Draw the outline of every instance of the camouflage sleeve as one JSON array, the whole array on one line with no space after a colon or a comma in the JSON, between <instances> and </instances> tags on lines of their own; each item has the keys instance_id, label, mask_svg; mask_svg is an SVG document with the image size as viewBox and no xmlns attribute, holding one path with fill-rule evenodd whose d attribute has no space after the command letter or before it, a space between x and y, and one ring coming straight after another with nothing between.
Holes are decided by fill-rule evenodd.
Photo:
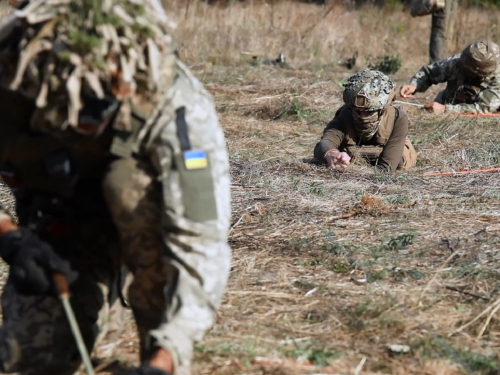
<instances>
[{"instance_id":1,"label":"camouflage sleeve","mask_svg":"<svg viewBox=\"0 0 500 375\"><path fill-rule=\"evenodd\" d=\"M457 74L457 63L461 55L457 54L441 61L423 67L414 75L410 81L410 84L417 86L416 92L424 92L432 85L449 81L455 78Z\"/></svg>"},{"instance_id":2,"label":"camouflage sleeve","mask_svg":"<svg viewBox=\"0 0 500 375\"><path fill-rule=\"evenodd\" d=\"M156 204L161 210L161 234L163 260L157 262L146 253L150 240L143 235L138 238L148 243L138 244L137 250L140 255L136 259L149 259L141 263L158 271L144 269L144 278L136 283L136 316L143 333L142 340L148 351L154 346L167 349L173 357L176 375L187 374L193 352L194 343L201 339L214 320L230 270L230 250L227 239L230 222L230 185L229 164L224 137L211 96L179 60L176 77L159 102L157 110L145 126L145 138L139 137L144 155L149 157L158 175L156 179L162 185L157 187L162 197L157 197ZM156 222L141 215L140 219L146 223ZM165 280L167 284L161 285L161 280Z\"/></svg>"},{"instance_id":3,"label":"camouflage sleeve","mask_svg":"<svg viewBox=\"0 0 500 375\"><path fill-rule=\"evenodd\" d=\"M445 107L445 112L452 113L471 113L475 114L484 113L490 113L497 112L500 108L500 86L496 80L489 84L487 88L483 90L479 93L478 98L476 102L471 104L447 104Z\"/></svg>"}]
</instances>

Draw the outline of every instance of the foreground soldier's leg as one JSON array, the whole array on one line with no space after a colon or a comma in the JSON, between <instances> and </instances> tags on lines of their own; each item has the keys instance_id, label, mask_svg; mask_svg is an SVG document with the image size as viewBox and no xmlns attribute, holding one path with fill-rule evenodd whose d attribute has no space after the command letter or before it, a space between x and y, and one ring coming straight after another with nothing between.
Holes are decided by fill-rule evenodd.
<instances>
[{"instance_id":1,"label":"foreground soldier's leg","mask_svg":"<svg viewBox=\"0 0 500 375\"><path fill-rule=\"evenodd\" d=\"M227 242L227 232L229 224L229 178L228 163L222 131L219 127L212 101L197 81L181 73L169 91L170 100L159 116L152 132L158 135L146 152L156 168L148 167L146 163L130 159L116 161L104 184L111 210L128 251L128 264L135 276L129 290L129 297L140 333L142 358L146 363L159 348L166 349L173 358L175 375L188 374L194 342L200 340L212 324L229 273L230 251ZM180 148L193 153L182 156Z\"/></svg>"},{"instance_id":2,"label":"foreground soldier's leg","mask_svg":"<svg viewBox=\"0 0 500 375\"><path fill-rule=\"evenodd\" d=\"M2 294L3 323L0 332L0 372L15 372L40 375L53 374L73 374L80 365L80 356L60 301L56 296L32 295L20 295L8 280ZM71 285L71 303L87 347L90 351L98 339L99 332L104 334L110 329L120 329L122 310L117 297L110 301L112 308L108 302L113 276L110 271L113 267L110 263L109 250L116 246L116 241L105 236L110 234L105 226L97 231L80 226L82 236L72 237L69 241L63 240L59 243L52 243L56 250L62 247L72 249L77 256L82 251L87 255L72 263L72 268L78 270L80 276L75 283ZM92 250L87 252L90 245Z\"/></svg>"}]
</instances>

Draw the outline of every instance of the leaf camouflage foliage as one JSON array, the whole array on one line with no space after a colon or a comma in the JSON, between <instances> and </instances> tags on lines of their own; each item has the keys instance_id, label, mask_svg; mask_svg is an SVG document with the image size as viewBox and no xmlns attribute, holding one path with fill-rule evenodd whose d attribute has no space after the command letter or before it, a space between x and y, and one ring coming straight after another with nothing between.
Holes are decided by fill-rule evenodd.
<instances>
[{"instance_id":1,"label":"leaf camouflage foliage","mask_svg":"<svg viewBox=\"0 0 500 375\"><path fill-rule=\"evenodd\" d=\"M172 77L176 58L174 45L168 31L175 26L167 17L158 0L50 0L34 0L21 5L3 21L0 27L0 54L14 56L13 63L0 67L0 84L5 88L20 92L36 101L38 120L32 121L31 127L43 131L70 126L77 127L80 112L89 96L122 102L115 125L120 130L130 130L131 103L144 102L154 105L158 88L167 87ZM68 103L67 109L61 108L60 103Z\"/></svg>"}]
</instances>

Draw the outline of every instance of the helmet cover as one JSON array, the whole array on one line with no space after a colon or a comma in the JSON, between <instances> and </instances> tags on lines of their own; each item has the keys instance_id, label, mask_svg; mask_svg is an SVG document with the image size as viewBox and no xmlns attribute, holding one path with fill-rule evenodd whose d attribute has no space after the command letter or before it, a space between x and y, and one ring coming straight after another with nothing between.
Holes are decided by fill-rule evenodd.
<instances>
[{"instance_id":1,"label":"helmet cover","mask_svg":"<svg viewBox=\"0 0 500 375\"><path fill-rule=\"evenodd\" d=\"M350 77L348 81L345 85L343 96L344 103L350 108L353 118L356 132L364 142L371 139L378 130L383 110L392 102L395 94L395 85L388 76L377 70L366 69Z\"/></svg>"},{"instance_id":2,"label":"helmet cover","mask_svg":"<svg viewBox=\"0 0 500 375\"><path fill-rule=\"evenodd\" d=\"M500 50L498 45L489 39L483 39L472 43L465 48L461 53L460 60L465 70L475 76L485 77L493 73L497 69L500 56Z\"/></svg>"},{"instance_id":3,"label":"helmet cover","mask_svg":"<svg viewBox=\"0 0 500 375\"><path fill-rule=\"evenodd\" d=\"M345 104L352 109L369 112L381 110L391 103L395 93L395 85L389 77L383 73L376 70L366 69L357 73L350 77L344 87L343 98Z\"/></svg>"}]
</instances>

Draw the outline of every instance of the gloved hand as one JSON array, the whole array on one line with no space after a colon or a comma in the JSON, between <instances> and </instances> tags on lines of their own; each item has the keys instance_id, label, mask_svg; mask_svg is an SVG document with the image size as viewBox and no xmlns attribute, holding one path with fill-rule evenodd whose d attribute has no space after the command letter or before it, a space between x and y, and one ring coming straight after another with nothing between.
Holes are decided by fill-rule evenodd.
<instances>
[{"instance_id":1,"label":"gloved hand","mask_svg":"<svg viewBox=\"0 0 500 375\"><path fill-rule=\"evenodd\" d=\"M147 365L143 365L140 367L130 372L127 372L123 375L170 375L170 374L160 369L154 368Z\"/></svg>"},{"instance_id":2,"label":"gloved hand","mask_svg":"<svg viewBox=\"0 0 500 375\"><path fill-rule=\"evenodd\" d=\"M49 244L40 240L35 234L24 228L19 229L8 232L0 238L0 255L10 266L9 278L18 292L22 294L45 294L51 292L53 285L51 279L51 275L56 272L64 274L69 284L76 280L78 274L71 270L69 263L58 256Z\"/></svg>"}]
</instances>

